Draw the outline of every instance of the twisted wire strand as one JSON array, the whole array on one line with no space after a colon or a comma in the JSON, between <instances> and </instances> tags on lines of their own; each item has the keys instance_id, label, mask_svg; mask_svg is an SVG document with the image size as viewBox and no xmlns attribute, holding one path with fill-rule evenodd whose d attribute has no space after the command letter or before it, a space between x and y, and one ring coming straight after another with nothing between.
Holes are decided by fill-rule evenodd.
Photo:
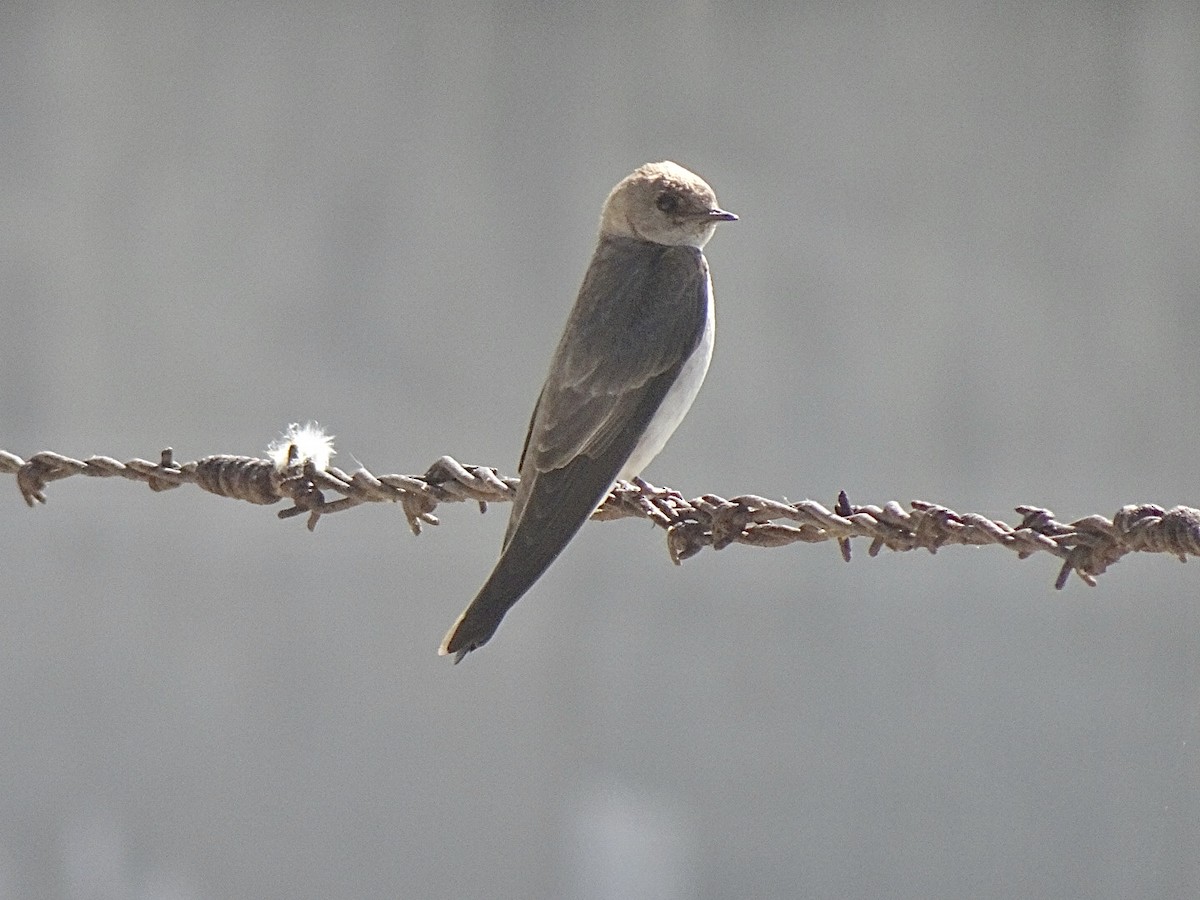
<instances>
[{"instance_id":1,"label":"twisted wire strand","mask_svg":"<svg viewBox=\"0 0 1200 900\"><path fill-rule=\"evenodd\" d=\"M923 549L935 553L945 545L1002 546L1022 559L1043 551L1063 561L1055 585L1060 590L1074 571L1088 586L1096 586L1096 578L1127 553L1166 553L1183 561L1200 554L1200 510L1179 505L1170 509L1151 504L1125 505L1110 519L1096 514L1067 523L1058 521L1050 510L1034 506L1015 507L1022 519L1015 525L916 499L906 508L893 500L881 506L852 504L843 490L832 510L813 500L788 503L748 494L726 499L710 493L688 500L678 492L639 480L618 483L592 518L604 521L629 517L647 519L666 532L668 552L676 565L708 546L718 550L734 543L759 547L778 547L796 543L836 542L843 557L849 562L851 538L869 538L868 554ZM283 519L306 515L309 530L314 529L321 516L367 503L400 503L412 533L440 522L434 512L440 503L475 502L483 512L489 503L511 502L519 480L489 467L464 465L445 455L420 476L374 475L362 467L350 475L332 465L321 469L289 448L284 464L256 457L216 455L176 464L171 447L163 450L157 463L137 458L123 462L102 455L80 460L46 450L26 460L0 449L0 472L15 475L19 491L29 507L45 503L48 484L71 476L116 477L145 482L153 491L165 491L190 483L214 494L265 506L289 499L292 505L276 514Z\"/></svg>"}]
</instances>

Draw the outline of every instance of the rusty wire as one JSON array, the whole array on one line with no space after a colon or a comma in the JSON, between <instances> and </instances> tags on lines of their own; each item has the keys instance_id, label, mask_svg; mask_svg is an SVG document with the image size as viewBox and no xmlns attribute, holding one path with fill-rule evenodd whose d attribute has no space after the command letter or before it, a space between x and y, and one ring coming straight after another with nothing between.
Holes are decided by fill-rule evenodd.
<instances>
[{"instance_id":1,"label":"rusty wire","mask_svg":"<svg viewBox=\"0 0 1200 900\"><path fill-rule=\"evenodd\" d=\"M709 493L690 500L675 491L641 481L618 482L593 519L644 518L666 531L668 551L676 565L708 546L718 550L734 543L760 547L835 541L848 562L851 538L870 538L869 556L885 548L896 551L924 549L933 553L945 545L995 545L1009 548L1022 559L1042 551L1063 560L1055 586L1061 590L1073 571L1088 585L1128 552L1167 553L1182 561L1200 553L1200 509L1178 506L1168 510L1153 504L1126 505L1111 519L1095 514L1069 523L1058 522L1050 510L1032 506L1017 506L1021 521L1014 525L973 513L961 514L937 504L915 500L907 508L893 501L880 506L851 504L843 491L832 510L812 500L789 503L747 494L727 499ZM39 452L27 460L0 449L0 472L14 474L23 499L31 507L44 502L47 484L71 476L118 477L145 482L154 492L194 484L211 493L265 505L288 499L292 505L276 514L283 519L307 514L310 531L322 516L370 502L399 502L414 535L439 521L433 512L440 503L476 502L482 512L490 502L511 502L518 480L485 466L464 466L448 456L440 457L422 476L374 475L362 468L349 475L334 466L320 469L289 451L286 465L255 457L217 455L179 464L167 447L157 463L138 458L122 462L102 455L79 460L51 452Z\"/></svg>"}]
</instances>

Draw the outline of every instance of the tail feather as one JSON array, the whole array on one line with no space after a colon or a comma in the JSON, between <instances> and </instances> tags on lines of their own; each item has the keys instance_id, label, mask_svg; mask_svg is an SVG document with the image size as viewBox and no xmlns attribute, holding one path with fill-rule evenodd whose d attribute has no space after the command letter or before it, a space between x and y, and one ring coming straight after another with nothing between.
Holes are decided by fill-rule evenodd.
<instances>
[{"instance_id":1,"label":"tail feather","mask_svg":"<svg viewBox=\"0 0 1200 900\"><path fill-rule=\"evenodd\" d=\"M608 455L596 459L582 454L561 468L545 471L522 471L521 495L517 499L501 556L495 568L474 599L447 634L439 650L440 655L454 655L457 663L492 637L506 613L529 589L552 563L604 499L628 453L629 447L621 445ZM625 443L632 444L637 438L632 433Z\"/></svg>"},{"instance_id":2,"label":"tail feather","mask_svg":"<svg viewBox=\"0 0 1200 900\"><path fill-rule=\"evenodd\" d=\"M442 656L454 654L454 664L458 664L471 651L481 646L489 640L498 625L499 621L484 624L480 615L471 615L474 610L473 606L467 608L457 619L445 636L438 652Z\"/></svg>"},{"instance_id":3,"label":"tail feather","mask_svg":"<svg viewBox=\"0 0 1200 900\"><path fill-rule=\"evenodd\" d=\"M455 663L460 662L466 654L482 646L492 637L506 613L530 588L558 556L606 495L613 477L607 467L598 467L594 461L582 456L565 469L547 473L537 473L529 477L530 503L518 503L516 523L511 529L496 567L471 603L447 633L439 650L440 655L455 655Z\"/></svg>"},{"instance_id":4,"label":"tail feather","mask_svg":"<svg viewBox=\"0 0 1200 900\"><path fill-rule=\"evenodd\" d=\"M508 610L525 594L557 554L557 551L541 565L530 565L538 561L506 551L491 576L471 603L448 631L439 649L439 655L454 655L456 665L470 652L484 645L494 634Z\"/></svg>"},{"instance_id":5,"label":"tail feather","mask_svg":"<svg viewBox=\"0 0 1200 900\"><path fill-rule=\"evenodd\" d=\"M439 655L454 655L456 665L470 652L484 645L493 636L504 616L532 584L535 578L530 578L523 586L502 577L506 568L503 555L494 572L471 603L458 618L447 633L439 649Z\"/></svg>"},{"instance_id":6,"label":"tail feather","mask_svg":"<svg viewBox=\"0 0 1200 900\"><path fill-rule=\"evenodd\" d=\"M494 634L508 610L523 596L559 554L574 533L582 524L582 520L572 528L565 538L555 541L534 541L518 527L492 573L477 595L447 633L439 649L439 655L454 655L456 665L470 652L484 645Z\"/></svg>"}]
</instances>

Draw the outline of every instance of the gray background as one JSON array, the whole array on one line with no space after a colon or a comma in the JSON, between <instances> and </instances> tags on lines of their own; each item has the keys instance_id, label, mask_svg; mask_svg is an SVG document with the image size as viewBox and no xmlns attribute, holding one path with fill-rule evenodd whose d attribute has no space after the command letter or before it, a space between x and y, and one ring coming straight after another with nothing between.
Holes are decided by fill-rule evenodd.
<instances>
[{"instance_id":1,"label":"gray background","mask_svg":"<svg viewBox=\"0 0 1200 900\"><path fill-rule=\"evenodd\" d=\"M338 435L342 467L419 473L441 453L511 471L546 364L589 255L604 194L638 163L670 157L700 172L741 217L710 244L720 320L714 366L693 412L646 477L684 491L874 502L923 498L1012 520L1017 503L1045 504L1067 519L1139 502L1195 504L1200 331L1200 16L1197 5L1070 2L999 7L931 3L427 4L6 3L0 13L0 448L151 458L169 444L183 461L214 452L259 453L288 421L316 418ZM1184 897L1200 895L1200 572L1163 557L1127 558L1090 590L1077 580L1055 593L1056 562L961 548L841 562L832 546L723 550L671 567L661 534L633 521L590 526L507 620L495 641L456 669L433 651L494 562L507 510L443 507L441 526L413 539L397 508L374 506L325 520L318 530L188 488L159 496L128 482L71 480L51 487L48 507L28 511L7 478L0 546L0 898L278 898Z\"/></svg>"}]
</instances>

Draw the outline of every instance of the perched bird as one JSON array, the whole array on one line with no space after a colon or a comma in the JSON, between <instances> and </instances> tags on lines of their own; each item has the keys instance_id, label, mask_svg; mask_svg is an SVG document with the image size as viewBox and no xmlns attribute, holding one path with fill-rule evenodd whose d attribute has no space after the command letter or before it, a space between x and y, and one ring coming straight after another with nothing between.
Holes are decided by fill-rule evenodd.
<instances>
[{"instance_id":1,"label":"perched bird","mask_svg":"<svg viewBox=\"0 0 1200 900\"><path fill-rule=\"evenodd\" d=\"M478 594L448 632L438 652L456 655L455 663L491 639L505 614L544 572L606 496L617 479L633 479L661 449L689 409L709 368L714 336L713 296L707 261L701 251L718 224L738 217L718 207L713 189L699 177L674 162L645 164L615 186L603 206L598 243L555 353L531 419L519 465L520 478L499 561Z\"/></svg>"}]
</instances>

